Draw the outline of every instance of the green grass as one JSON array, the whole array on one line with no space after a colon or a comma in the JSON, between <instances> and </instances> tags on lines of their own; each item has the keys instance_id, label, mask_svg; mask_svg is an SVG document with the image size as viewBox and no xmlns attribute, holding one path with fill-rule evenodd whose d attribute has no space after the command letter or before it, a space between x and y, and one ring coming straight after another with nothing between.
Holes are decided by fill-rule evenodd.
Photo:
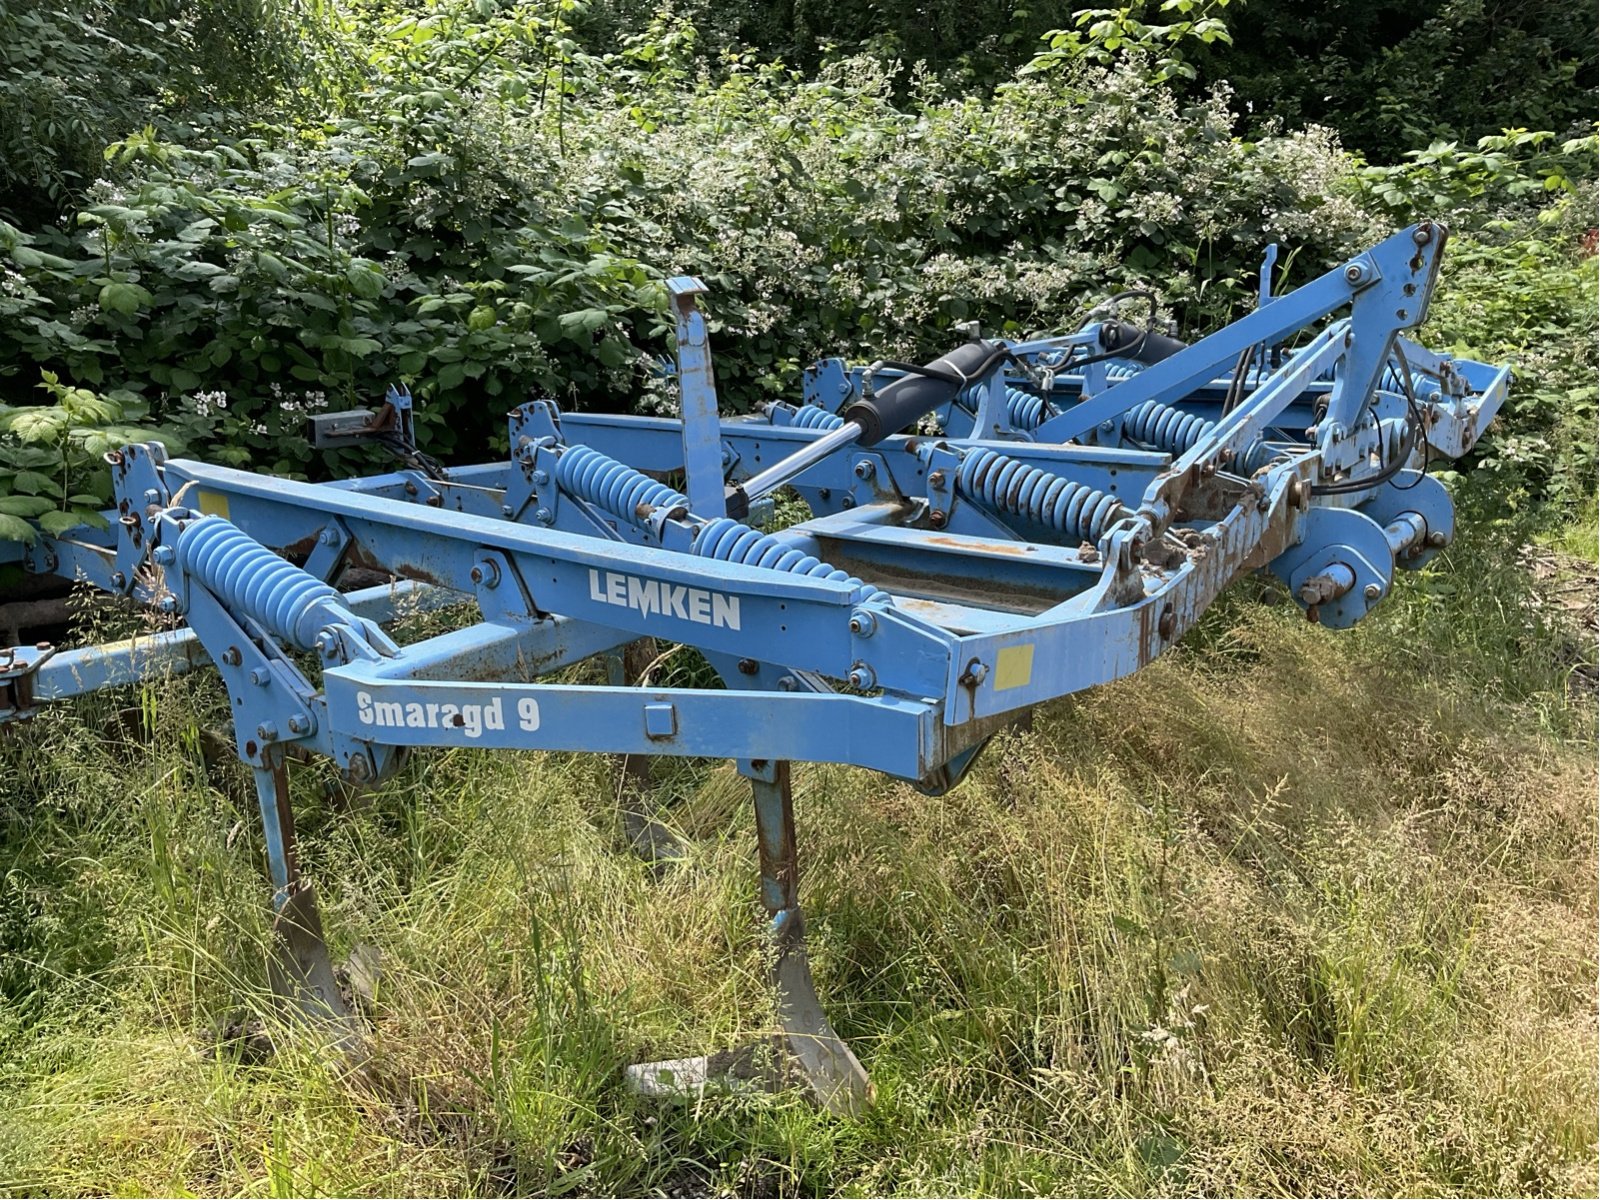
<instances>
[{"instance_id":1,"label":"green grass","mask_svg":"<svg viewBox=\"0 0 1600 1200\"><path fill-rule=\"evenodd\" d=\"M1308 626L1291 605L1259 606L1245 583L1175 652L1129 680L1041 710L1031 731L998 738L965 786L939 801L837 766L796 771L805 895L823 1001L876 1080L878 1104L858 1123L828 1119L794 1095L712 1098L692 1107L640 1102L621 1087L625 1063L729 1045L768 1027L748 793L726 764L663 764L659 775L690 858L660 880L620 849L615 764L595 756L430 752L372 797L340 798L317 767L294 773L303 840L337 953L370 942L385 955L373 1020L376 1073L358 1080L278 1027L278 1052L260 1059L217 1048L217 1032L243 1010L266 1015L264 893L252 799L235 769L205 766L198 735L221 711L214 683L169 680L141 690L155 733L148 746L105 736L106 715L127 696L50 710L0 750L0 1191L59 1194L1022 1194L1047 1193L1592 1194L1596 1188L1595 783L1592 697L1571 687L1572 661L1593 656L1536 609L1505 537L1468 534L1437 567L1408 578L1371 621L1343 635Z\"/></svg>"}]
</instances>

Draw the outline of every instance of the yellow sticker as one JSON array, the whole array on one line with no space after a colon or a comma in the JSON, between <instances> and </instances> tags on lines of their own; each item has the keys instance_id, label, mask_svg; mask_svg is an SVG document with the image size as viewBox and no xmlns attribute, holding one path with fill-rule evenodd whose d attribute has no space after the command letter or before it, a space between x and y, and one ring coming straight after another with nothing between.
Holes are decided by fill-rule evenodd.
<instances>
[{"instance_id":1,"label":"yellow sticker","mask_svg":"<svg viewBox=\"0 0 1600 1200\"><path fill-rule=\"evenodd\" d=\"M205 514L217 515L228 520L230 516L229 500L226 494L201 490L198 494L198 506L200 511Z\"/></svg>"},{"instance_id":2,"label":"yellow sticker","mask_svg":"<svg viewBox=\"0 0 1600 1200\"><path fill-rule=\"evenodd\" d=\"M993 688L997 691L1025 686L1031 681L1034 650L1034 643L1002 648L998 653Z\"/></svg>"}]
</instances>

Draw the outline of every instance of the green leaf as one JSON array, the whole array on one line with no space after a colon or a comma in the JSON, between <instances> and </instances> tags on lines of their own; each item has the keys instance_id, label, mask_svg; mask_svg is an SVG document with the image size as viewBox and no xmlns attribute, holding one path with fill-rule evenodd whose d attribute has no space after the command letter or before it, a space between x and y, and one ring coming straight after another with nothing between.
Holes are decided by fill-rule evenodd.
<instances>
[{"instance_id":1,"label":"green leaf","mask_svg":"<svg viewBox=\"0 0 1600 1200\"><path fill-rule=\"evenodd\" d=\"M47 533L58 536L77 527L83 523L77 515L71 512L55 510L42 513L38 518L39 525Z\"/></svg>"},{"instance_id":2,"label":"green leaf","mask_svg":"<svg viewBox=\"0 0 1600 1200\"><path fill-rule=\"evenodd\" d=\"M366 299L375 299L381 294L385 283L385 276L376 264L362 258L355 258L348 265L345 272L346 278L355 294Z\"/></svg>"},{"instance_id":3,"label":"green leaf","mask_svg":"<svg viewBox=\"0 0 1600 1200\"><path fill-rule=\"evenodd\" d=\"M140 285L124 282L113 282L105 285L101 290L98 301L103 310L128 315L135 313L153 300L152 294Z\"/></svg>"},{"instance_id":4,"label":"green leaf","mask_svg":"<svg viewBox=\"0 0 1600 1200\"><path fill-rule=\"evenodd\" d=\"M559 319L561 330L569 338L577 340L586 335L590 335L605 323L609 315L604 309L586 308L576 311L562 314Z\"/></svg>"},{"instance_id":5,"label":"green leaf","mask_svg":"<svg viewBox=\"0 0 1600 1200\"><path fill-rule=\"evenodd\" d=\"M3 510L4 501L0 501L0 541L20 542L30 546L37 540L37 531L28 522L7 514Z\"/></svg>"},{"instance_id":6,"label":"green leaf","mask_svg":"<svg viewBox=\"0 0 1600 1200\"><path fill-rule=\"evenodd\" d=\"M21 518L34 518L55 508L55 503L45 497L13 495L0 498L0 514Z\"/></svg>"},{"instance_id":7,"label":"green leaf","mask_svg":"<svg viewBox=\"0 0 1600 1200\"><path fill-rule=\"evenodd\" d=\"M58 440L69 425L70 419L67 413L60 409L34 408L17 409L6 418L6 428L23 443L40 444Z\"/></svg>"},{"instance_id":8,"label":"green leaf","mask_svg":"<svg viewBox=\"0 0 1600 1200\"><path fill-rule=\"evenodd\" d=\"M23 470L17 473L12 482L13 489L17 492L33 495L44 493L58 495L61 487L56 480L49 476L39 472Z\"/></svg>"}]
</instances>

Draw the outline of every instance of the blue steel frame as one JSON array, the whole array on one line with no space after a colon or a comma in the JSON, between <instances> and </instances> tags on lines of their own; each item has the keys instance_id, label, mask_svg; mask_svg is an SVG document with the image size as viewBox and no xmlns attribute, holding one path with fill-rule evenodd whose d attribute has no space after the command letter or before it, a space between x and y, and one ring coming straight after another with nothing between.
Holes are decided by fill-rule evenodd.
<instances>
[{"instance_id":1,"label":"blue steel frame","mask_svg":"<svg viewBox=\"0 0 1600 1200\"><path fill-rule=\"evenodd\" d=\"M1006 363L929 415L931 431L845 445L792 477L813 518L768 535L728 520L723 490L802 452L842 425L836 412L900 373L825 361L806 373L803 402L732 420L719 417L697 280L670 280L679 338L682 420L566 413L538 399L510 414L511 461L428 473L410 470L314 485L166 457L158 444L131 446L112 456L117 502L104 533L86 528L0 551L34 571L69 575L184 617L186 629L62 655L22 650L0 660L0 721L26 716L33 704L210 662L232 697L238 755L257 770L276 907L288 912L297 886L282 770L288 748L329 757L358 782L386 777L409 747L444 745L734 758L764 788L789 760L854 763L939 791L952 785L993 732L1033 705L1134 672L1176 641L1238 575L1263 568L1281 576L1314 619L1348 626L1388 592L1395 569L1422 565L1454 534L1451 500L1425 463L1469 450L1505 398L1509 371L1429 353L1401 335L1424 319L1446 231L1423 222L1187 348L1155 361L1098 356L1100 325L1010 346ZM547 681L550 674L650 635L698 648L722 677L723 690ZM423 603L475 600L480 621L400 649L380 629L404 597ZM327 585L352 565L385 571L405 583L343 597ZM312 680L293 652L315 655L321 678Z\"/></svg>"}]
</instances>

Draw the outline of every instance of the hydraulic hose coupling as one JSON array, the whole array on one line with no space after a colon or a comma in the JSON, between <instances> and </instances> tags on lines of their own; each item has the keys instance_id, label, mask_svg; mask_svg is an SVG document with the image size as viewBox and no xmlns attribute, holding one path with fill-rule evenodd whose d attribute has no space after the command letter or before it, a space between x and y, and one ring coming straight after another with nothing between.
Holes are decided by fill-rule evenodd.
<instances>
[{"instance_id":1,"label":"hydraulic hose coupling","mask_svg":"<svg viewBox=\"0 0 1600 1200\"><path fill-rule=\"evenodd\" d=\"M173 565L192 577L237 614L249 617L274 636L304 651L315 649L318 634L329 625L343 623L357 629L366 627L345 606L339 593L331 586L272 552L220 516L204 515L184 523L173 547Z\"/></svg>"}]
</instances>

